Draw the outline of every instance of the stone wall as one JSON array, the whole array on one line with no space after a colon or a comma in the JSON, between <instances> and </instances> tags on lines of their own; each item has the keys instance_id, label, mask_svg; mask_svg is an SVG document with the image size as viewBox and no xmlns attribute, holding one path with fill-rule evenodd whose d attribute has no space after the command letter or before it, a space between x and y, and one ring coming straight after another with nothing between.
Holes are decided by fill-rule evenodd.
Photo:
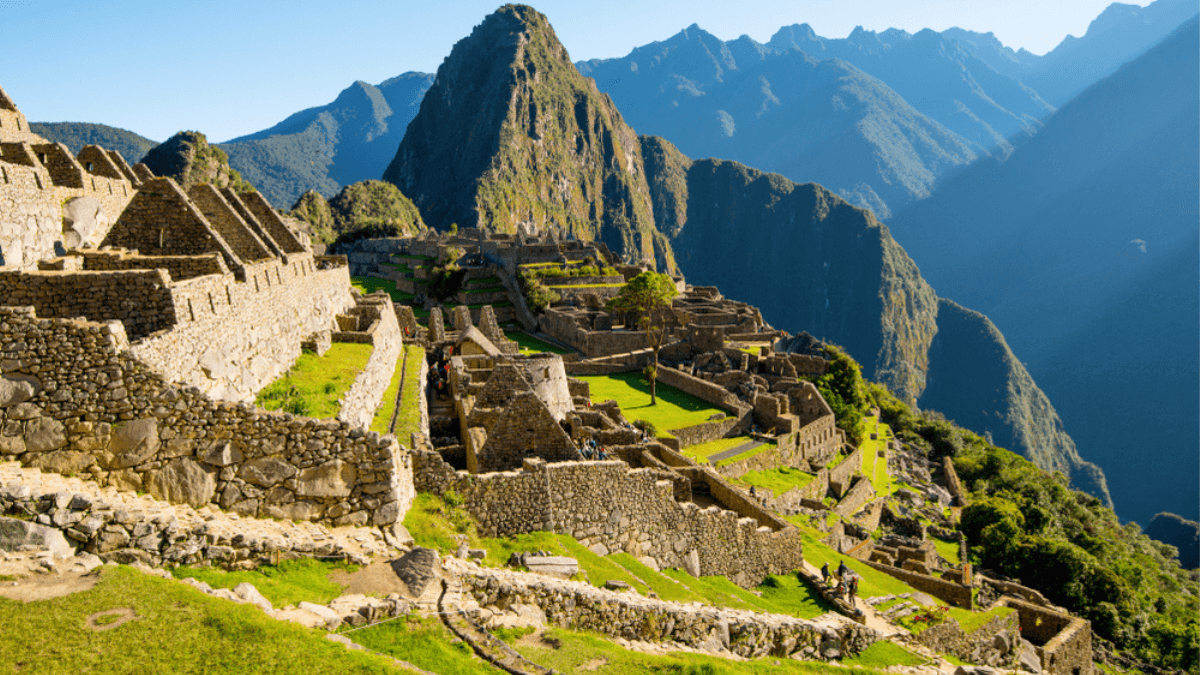
<instances>
[{"instance_id":1,"label":"stone wall","mask_svg":"<svg viewBox=\"0 0 1200 675\"><path fill-rule=\"evenodd\" d=\"M647 642L677 642L696 648L724 647L743 658L788 657L803 660L818 660L853 656L880 638L874 630L857 624L824 625L795 617L707 607L649 599L633 593L617 593L596 588L580 582L562 581L506 571L475 568L459 577L467 590L484 611L500 611L514 605L532 605L542 609L552 624L574 630L594 631L614 637Z\"/></svg>"},{"instance_id":2,"label":"stone wall","mask_svg":"<svg viewBox=\"0 0 1200 675\"><path fill-rule=\"evenodd\" d=\"M844 517L848 517L876 497L876 493L871 480L864 476L857 476L850 488L833 509L834 513Z\"/></svg>"},{"instance_id":3,"label":"stone wall","mask_svg":"<svg viewBox=\"0 0 1200 675\"><path fill-rule=\"evenodd\" d=\"M864 561L867 565L903 581L915 589L929 594L955 606L972 609L973 605L971 587L962 585L931 576L905 570L889 565L868 561Z\"/></svg>"},{"instance_id":4,"label":"stone wall","mask_svg":"<svg viewBox=\"0 0 1200 675\"><path fill-rule=\"evenodd\" d=\"M997 616L971 633L966 633L955 619L949 618L944 623L927 628L916 636L916 641L940 654L948 654L970 663L976 663L981 652L990 651L998 635L1003 634L1015 638L1018 634L1018 614L1014 612L1003 617ZM1004 661L989 665L1016 670L1020 649L1010 649L1004 656Z\"/></svg>"},{"instance_id":5,"label":"stone wall","mask_svg":"<svg viewBox=\"0 0 1200 675\"><path fill-rule=\"evenodd\" d=\"M480 536L504 536L542 530L570 534L586 546L603 553L625 551L636 556L652 556L660 567L686 568L690 557L701 575L725 575L746 588L756 586L766 575L787 573L802 566L802 541L799 531L785 524L778 530L760 526L760 522L717 507L701 508L692 502L677 503L670 474L652 469L632 469L622 461L563 462L548 464L540 460L528 460L521 471L472 475L464 471L455 471L436 453L415 452L414 457L414 482L417 490L440 494L452 489L464 497L466 507L480 523Z\"/></svg>"},{"instance_id":6,"label":"stone wall","mask_svg":"<svg viewBox=\"0 0 1200 675\"><path fill-rule=\"evenodd\" d=\"M220 234L240 259L246 262L260 261L273 257L272 253L217 188L209 184L199 184L189 190L188 195L209 222Z\"/></svg>"},{"instance_id":7,"label":"stone wall","mask_svg":"<svg viewBox=\"0 0 1200 675\"><path fill-rule=\"evenodd\" d=\"M674 368L661 367L657 375L658 380L728 411L738 411L738 417L744 411L749 411L749 406L738 399L735 395L719 385L693 376Z\"/></svg>"},{"instance_id":8,"label":"stone wall","mask_svg":"<svg viewBox=\"0 0 1200 675\"><path fill-rule=\"evenodd\" d=\"M359 309L365 310L372 321L377 322L371 336L372 352L363 371L357 375L354 382L341 401L338 419L355 427L369 428L377 410L394 374L403 345L403 339L389 298L385 295L365 297L359 304Z\"/></svg>"},{"instance_id":9,"label":"stone wall","mask_svg":"<svg viewBox=\"0 0 1200 675\"><path fill-rule=\"evenodd\" d=\"M78 320L37 318L31 308L0 307L0 454L57 473L75 474L126 490L144 490L165 501L200 506L211 503L244 515L350 524L389 524L402 518L412 498L411 460L391 436L382 437L336 421L322 421L263 411L249 405L215 401L194 388L171 383L132 352L120 322L101 323Z\"/></svg>"},{"instance_id":10,"label":"stone wall","mask_svg":"<svg viewBox=\"0 0 1200 675\"><path fill-rule=\"evenodd\" d=\"M137 357L170 380L195 386L216 399L251 402L258 391L284 373L300 355L301 343L312 335L336 328L335 316L353 306L346 266L319 268L308 255L292 255L292 262L247 267L247 282L238 282L233 275L211 275L174 283L170 288L178 322L171 330L150 335L132 346Z\"/></svg>"},{"instance_id":11,"label":"stone wall","mask_svg":"<svg viewBox=\"0 0 1200 675\"><path fill-rule=\"evenodd\" d=\"M87 172L58 145L47 146L47 152L36 152L28 142L0 142L0 268L33 269L40 260L53 257L67 247L98 244L134 195L135 190L130 180ZM54 173L40 160L43 156L55 165ZM67 182L58 184L56 178Z\"/></svg>"},{"instance_id":12,"label":"stone wall","mask_svg":"<svg viewBox=\"0 0 1200 675\"><path fill-rule=\"evenodd\" d=\"M741 431L748 427L751 420L749 413L744 413L739 416L735 413L732 417L728 415L722 419L678 429L669 430L679 441L681 447L687 447L719 439Z\"/></svg>"},{"instance_id":13,"label":"stone wall","mask_svg":"<svg viewBox=\"0 0 1200 675\"><path fill-rule=\"evenodd\" d=\"M1002 598L1000 602L1015 609L1019 615L1021 636L1037 645L1044 670L1055 675L1093 675L1093 663L1092 634L1089 621L1053 611L1011 598Z\"/></svg>"},{"instance_id":14,"label":"stone wall","mask_svg":"<svg viewBox=\"0 0 1200 675\"><path fill-rule=\"evenodd\" d=\"M856 448L846 458L830 469L829 479L830 483L830 490L838 499L842 498L851 487L850 482L851 478L862 469L862 448Z\"/></svg>"},{"instance_id":15,"label":"stone wall","mask_svg":"<svg viewBox=\"0 0 1200 675\"><path fill-rule=\"evenodd\" d=\"M93 250L79 250L72 252L63 258L40 264L40 268L47 269L47 264L52 265L71 258L80 258L80 269L88 271L139 270L165 269L173 282L211 274L228 274L229 270L218 254L208 254L192 256L143 256L120 250L97 251Z\"/></svg>"},{"instance_id":16,"label":"stone wall","mask_svg":"<svg viewBox=\"0 0 1200 675\"><path fill-rule=\"evenodd\" d=\"M0 271L0 298L7 305L33 307L39 316L46 318L63 318L86 317L96 321L118 320L124 324L127 335L136 340L155 332L169 329L178 322L169 275L162 269L111 271Z\"/></svg>"},{"instance_id":17,"label":"stone wall","mask_svg":"<svg viewBox=\"0 0 1200 675\"><path fill-rule=\"evenodd\" d=\"M943 474L945 483L948 490L954 498L956 506L966 506L968 503L967 498L967 494L957 474L951 457L945 456L943 459Z\"/></svg>"}]
</instances>

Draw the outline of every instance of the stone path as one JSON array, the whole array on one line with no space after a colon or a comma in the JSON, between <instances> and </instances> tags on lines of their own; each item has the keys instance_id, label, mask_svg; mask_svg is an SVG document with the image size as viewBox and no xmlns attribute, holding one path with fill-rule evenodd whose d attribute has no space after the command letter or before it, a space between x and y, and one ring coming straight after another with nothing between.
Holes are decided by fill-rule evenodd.
<instances>
[{"instance_id":1,"label":"stone path","mask_svg":"<svg viewBox=\"0 0 1200 675\"><path fill-rule=\"evenodd\" d=\"M706 460L711 464L715 464L720 461L746 453L766 444L766 441L756 439L744 443L727 450L711 455Z\"/></svg>"},{"instance_id":2,"label":"stone path","mask_svg":"<svg viewBox=\"0 0 1200 675\"><path fill-rule=\"evenodd\" d=\"M441 582L442 590L438 603L439 613L443 622L450 631L472 647L478 656L498 668L514 675L550 675L557 672L532 662L527 659L473 621L462 611L460 603L450 603L446 600L461 597L462 591L457 582L453 583L443 577Z\"/></svg>"},{"instance_id":3,"label":"stone path","mask_svg":"<svg viewBox=\"0 0 1200 675\"><path fill-rule=\"evenodd\" d=\"M104 558L116 549L135 553L139 551L153 560L178 551L177 563L209 558L226 561L249 558L273 558L284 552L323 558L344 558L364 564L371 556L391 550L378 530L351 526L332 528L317 523L262 519L223 512L210 504L196 510L188 505L164 503L149 496L102 487L93 482L23 467L17 462L0 462L0 507L27 513L41 524L62 529L68 538L92 547ZM125 537L123 544L104 551L105 536ZM130 534L118 535L118 528Z\"/></svg>"}]
</instances>

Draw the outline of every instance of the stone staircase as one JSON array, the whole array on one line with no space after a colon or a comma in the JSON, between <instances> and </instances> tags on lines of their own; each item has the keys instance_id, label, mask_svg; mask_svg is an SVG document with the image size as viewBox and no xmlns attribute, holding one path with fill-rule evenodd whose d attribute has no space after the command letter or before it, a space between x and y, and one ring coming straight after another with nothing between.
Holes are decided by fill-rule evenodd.
<instances>
[{"instance_id":1,"label":"stone staircase","mask_svg":"<svg viewBox=\"0 0 1200 675\"><path fill-rule=\"evenodd\" d=\"M59 529L84 550L121 563L141 562L156 566L169 563L189 564L207 560L233 567L253 567L262 563L300 557L347 560L363 564L372 556L391 550L380 530L351 526L332 528L315 523L252 518L224 512L209 505L196 509L109 487L100 487L96 483L21 466L18 462L0 463L0 513L26 519Z\"/></svg>"}]
</instances>

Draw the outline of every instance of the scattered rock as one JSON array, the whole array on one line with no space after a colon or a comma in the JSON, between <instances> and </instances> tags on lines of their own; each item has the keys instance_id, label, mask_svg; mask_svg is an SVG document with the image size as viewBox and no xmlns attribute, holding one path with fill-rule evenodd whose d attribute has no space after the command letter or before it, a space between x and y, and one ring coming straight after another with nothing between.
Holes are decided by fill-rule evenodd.
<instances>
[{"instance_id":1,"label":"scattered rock","mask_svg":"<svg viewBox=\"0 0 1200 675\"><path fill-rule=\"evenodd\" d=\"M408 588L410 593L414 597L421 597L429 583L438 577L439 561L437 551L428 548L418 547L409 551L392 564L393 569Z\"/></svg>"}]
</instances>

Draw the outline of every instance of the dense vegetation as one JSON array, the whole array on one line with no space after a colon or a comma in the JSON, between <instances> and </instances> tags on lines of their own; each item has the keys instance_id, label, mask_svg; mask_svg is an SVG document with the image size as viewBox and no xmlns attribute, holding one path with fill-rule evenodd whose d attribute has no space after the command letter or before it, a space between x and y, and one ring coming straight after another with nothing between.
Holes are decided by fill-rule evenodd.
<instances>
[{"instance_id":1,"label":"dense vegetation","mask_svg":"<svg viewBox=\"0 0 1200 675\"><path fill-rule=\"evenodd\" d=\"M254 187L242 178L239 172L230 167L226 153L218 147L209 144L204 134L194 131L182 131L149 151L142 160L157 176L173 178L185 192L195 185L206 183L219 188L228 187L238 192L254 192Z\"/></svg>"},{"instance_id":2,"label":"dense vegetation","mask_svg":"<svg viewBox=\"0 0 1200 675\"><path fill-rule=\"evenodd\" d=\"M331 199L327 200L316 191L308 190L293 206L290 215L308 222L312 228L315 240L336 247L369 238L414 237L426 229L416 206L392 184L374 180L366 180L347 186Z\"/></svg>"},{"instance_id":3,"label":"dense vegetation","mask_svg":"<svg viewBox=\"0 0 1200 675\"><path fill-rule=\"evenodd\" d=\"M86 145L98 145L108 150L116 150L131 165L140 162L147 152L158 143L127 130L100 124L71 122L51 123L30 123L30 130L52 142L64 143L74 156Z\"/></svg>"},{"instance_id":4,"label":"dense vegetation","mask_svg":"<svg viewBox=\"0 0 1200 675\"><path fill-rule=\"evenodd\" d=\"M960 528L968 538L972 561L1040 591L1050 600L1091 621L1094 632L1140 660L1166 667L1199 672L1200 628L1196 619L1200 610L1200 586L1196 572L1181 569L1176 548L1148 538L1134 522L1122 526L1113 511L1089 494L1072 489L1062 472L1048 472L933 413L916 413L880 385L869 385L869 400L880 408L883 420L894 428L897 438L926 452L932 458L951 456L971 500L963 510Z\"/></svg>"}]
</instances>

